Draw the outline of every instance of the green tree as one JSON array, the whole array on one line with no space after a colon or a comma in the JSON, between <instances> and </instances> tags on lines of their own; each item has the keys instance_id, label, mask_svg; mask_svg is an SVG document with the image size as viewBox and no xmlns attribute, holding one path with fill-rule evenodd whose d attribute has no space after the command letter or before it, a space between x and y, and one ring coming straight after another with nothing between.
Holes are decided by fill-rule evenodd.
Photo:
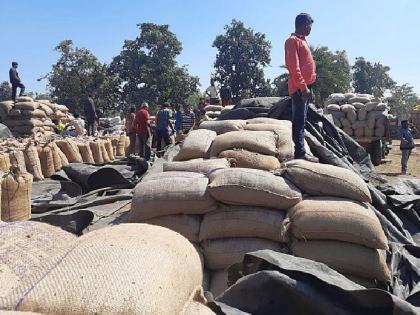
<instances>
[{"instance_id":1,"label":"green tree","mask_svg":"<svg viewBox=\"0 0 420 315\"><path fill-rule=\"evenodd\" d=\"M4 81L0 83L0 101L11 100L11 96L12 92L11 87L8 81Z\"/></svg>"},{"instance_id":2,"label":"green tree","mask_svg":"<svg viewBox=\"0 0 420 315\"><path fill-rule=\"evenodd\" d=\"M389 75L390 67L382 65L381 63L377 62L373 64L362 57L357 57L355 63L352 68L353 70L353 85L355 92L359 93L363 93L372 94L377 97L383 97L385 92L393 88L397 83L391 79Z\"/></svg>"},{"instance_id":3,"label":"green tree","mask_svg":"<svg viewBox=\"0 0 420 315\"><path fill-rule=\"evenodd\" d=\"M399 86L398 85L394 86L391 90L391 96L387 100L390 107L391 113L395 115L401 119L407 119L410 113L414 108L414 107L420 103L420 101L413 89L413 87L408 84L404 84Z\"/></svg>"},{"instance_id":4,"label":"green tree","mask_svg":"<svg viewBox=\"0 0 420 315\"><path fill-rule=\"evenodd\" d=\"M101 108L106 112L115 111L117 106L118 88L118 80L109 73L107 65L100 62L88 49L75 47L71 40L63 40L55 49L60 55L57 63L52 66L52 71L45 76L49 81L48 85L51 96L55 98L57 102L68 106L73 111L83 112L83 103L89 94L91 94L96 103L97 108Z\"/></svg>"},{"instance_id":5,"label":"green tree","mask_svg":"<svg viewBox=\"0 0 420 315\"><path fill-rule=\"evenodd\" d=\"M288 94L288 80L289 76L288 73L284 73L280 75L273 80L274 91L273 94L277 96L287 96Z\"/></svg>"},{"instance_id":6,"label":"green tree","mask_svg":"<svg viewBox=\"0 0 420 315\"><path fill-rule=\"evenodd\" d=\"M218 51L214 65L215 70L214 79L222 84L227 84L231 87L233 99L248 97L265 96L269 92L270 82L264 78L264 73L263 69L269 64L271 60L270 56L271 44L266 38L265 34L257 32L250 28L246 28L242 22L234 19L231 24L225 26L225 34L217 36L213 43L213 47L217 48Z\"/></svg>"},{"instance_id":7,"label":"green tree","mask_svg":"<svg viewBox=\"0 0 420 315\"><path fill-rule=\"evenodd\" d=\"M182 102L191 95L197 92L198 78L190 75L186 67L178 65L176 58L182 51L182 46L175 34L170 31L168 25L158 25L151 23L143 23L138 25L140 32L139 36L133 40L126 40L119 55L113 58L110 69L111 73L117 76L121 86L120 93L120 100L125 106L136 105L144 101L149 102L153 107L166 101L175 102Z\"/></svg>"}]
</instances>

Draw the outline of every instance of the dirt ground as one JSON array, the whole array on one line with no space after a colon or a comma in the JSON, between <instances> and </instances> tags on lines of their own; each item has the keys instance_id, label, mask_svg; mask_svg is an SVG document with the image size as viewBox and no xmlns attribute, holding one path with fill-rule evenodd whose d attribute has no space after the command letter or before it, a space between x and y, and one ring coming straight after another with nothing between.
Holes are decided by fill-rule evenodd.
<instances>
[{"instance_id":1,"label":"dirt ground","mask_svg":"<svg viewBox=\"0 0 420 315\"><path fill-rule=\"evenodd\" d=\"M408 162L408 171L407 175L401 175L401 152L399 148L399 141L393 139L392 148L385 161L381 165L376 167L377 173L384 175L390 180L400 178L400 177L405 178L412 177L416 178L420 178L420 139L415 140L416 147L412 152Z\"/></svg>"}]
</instances>

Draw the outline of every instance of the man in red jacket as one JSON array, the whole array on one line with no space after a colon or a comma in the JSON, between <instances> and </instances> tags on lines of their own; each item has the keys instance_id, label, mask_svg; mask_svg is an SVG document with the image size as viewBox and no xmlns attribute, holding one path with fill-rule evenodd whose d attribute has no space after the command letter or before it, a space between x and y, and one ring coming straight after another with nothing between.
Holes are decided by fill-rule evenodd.
<instances>
[{"instance_id":1,"label":"man in red jacket","mask_svg":"<svg viewBox=\"0 0 420 315\"><path fill-rule=\"evenodd\" d=\"M306 121L306 117L309 103L312 95L311 88L316 80L316 66L310 49L305 37L310 34L313 20L309 14L301 13L295 18L295 32L285 41L285 62L289 73L288 88L289 94L292 98L292 107L293 139L295 146L295 151L294 155L295 159L306 159L317 163L318 159L306 153L304 145L304 129Z\"/></svg>"},{"instance_id":2,"label":"man in red jacket","mask_svg":"<svg viewBox=\"0 0 420 315\"><path fill-rule=\"evenodd\" d=\"M144 102L139 109L135 115L134 124L137 135L139 146L140 156L148 161L150 158L151 150L150 139L151 141L150 122L150 116L148 110L148 103Z\"/></svg>"}]
</instances>

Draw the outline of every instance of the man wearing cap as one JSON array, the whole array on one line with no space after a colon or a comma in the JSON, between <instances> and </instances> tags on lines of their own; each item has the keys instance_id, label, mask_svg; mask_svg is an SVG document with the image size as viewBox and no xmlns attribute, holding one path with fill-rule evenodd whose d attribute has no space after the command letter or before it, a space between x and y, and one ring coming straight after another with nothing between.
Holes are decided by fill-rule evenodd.
<instances>
[{"instance_id":1,"label":"man wearing cap","mask_svg":"<svg viewBox=\"0 0 420 315\"><path fill-rule=\"evenodd\" d=\"M20 78L17 71L18 65L18 63L16 62L12 62L12 67L9 71L9 74L10 82L12 85L12 99L15 103L16 101L16 96L17 88L20 88L20 91L19 96L24 96L25 87L21 82Z\"/></svg>"},{"instance_id":2,"label":"man wearing cap","mask_svg":"<svg viewBox=\"0 0 420 315\"><path fill-rule=\"evenodd\" d=\"M309 46L305 38L310 34L313 20L309 14L301 13L295 18L295 32L285 41L285 62L289 73L288 88L289 94L292 99L292 135L295 146L295 150L294 155L295 159L303 159L314 162L318 162L317 158L307 154L304 145L304 130L309 101L311 101L311 89L316 80L316 66Z\"/></svg>"},{"instance_id":3,"label":"man wearing cap","mask_svg":"<svg viewBox=\"0 0 420 315\"><path fill-rule=\"evenodd\" d=\"M135 115L134 123L139 145L139 152L140 156L147 160L151 159L150 158L150 140L151 135L150 128L150 116L148 110L148 103L144 102L139 109Z\"/></svg>"}]
</instances>

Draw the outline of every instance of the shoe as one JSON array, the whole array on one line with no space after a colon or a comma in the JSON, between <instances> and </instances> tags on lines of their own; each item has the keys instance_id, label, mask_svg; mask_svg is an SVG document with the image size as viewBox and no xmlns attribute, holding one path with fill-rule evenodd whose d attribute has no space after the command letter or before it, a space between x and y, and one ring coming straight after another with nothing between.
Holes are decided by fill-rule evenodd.
<instances>
[{"instance_id":1,"label":"shoe","mask_svg":"<svg viewBox=\"0 0 420 315\"><path fill-rule=\"evenodd\" d=\"M407 171L402 171L401 174L403 175L407 175Z\"/></svg>"},{"instance_id":2,"label":"shoe","mask_svg":"<svg viewBox=\"0 0 420 315\"><path fill-rule=\"evenodd\" d=\"M305 154L302 156L294 159L301 159L311 162L315 163L319 163L319 159L317 157L307 154Z\"/></svg>"}]
</instances>

